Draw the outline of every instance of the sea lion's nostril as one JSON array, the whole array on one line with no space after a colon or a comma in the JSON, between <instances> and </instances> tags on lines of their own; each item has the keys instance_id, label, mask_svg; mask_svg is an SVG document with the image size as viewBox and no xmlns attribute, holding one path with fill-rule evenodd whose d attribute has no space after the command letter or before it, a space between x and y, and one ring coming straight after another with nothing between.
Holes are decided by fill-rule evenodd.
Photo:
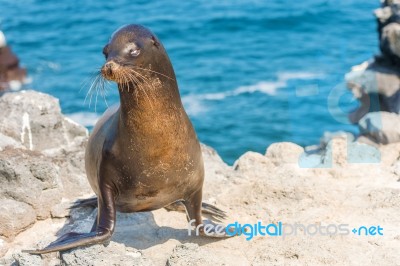
<instances>
[{"instance_id":1,"label":"sea lion's nostril","mask_svg":"<svg viewBox=\"0 0 400 266\"><path fill-rule=\"evenodd\" d=\"M108 64L107 62L105 66L108 71L111 71L113 66L113 63L112 62L108 62Z\"/></svg>"},{"instance_id":2,"label":"sea lion's nostril","mask_svg":"<svg viewBox=\"0 0 400 266\"><path fill-rule=\"evenodd\" d=\"M103 66L102 71L103 75L111 76L110 75L112 74L113 66L114 68L114 63L112 62L108 62Z\"/></svg>"}]
</instances>

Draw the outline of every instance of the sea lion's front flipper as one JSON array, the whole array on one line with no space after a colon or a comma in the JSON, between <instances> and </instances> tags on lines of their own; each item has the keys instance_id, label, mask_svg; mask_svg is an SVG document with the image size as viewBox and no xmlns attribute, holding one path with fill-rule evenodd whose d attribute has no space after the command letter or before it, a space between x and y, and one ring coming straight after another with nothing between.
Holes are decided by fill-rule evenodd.
<instances>
[{"instance_id":1,"label":"sea lion's front flipper","mask_svg":"<svg viewBox=\"0 0 400 266\"><path fill-rule=\"evenodd\" d=\"M32 254L42 254L51 252L62 251L77 247L104 243L111 238L114 230L116 214L115 207L115 201L112 193L104 191L101 197L98 198L98 211L97 218L95 222L90 233L81 233L71 232L64 235L44 248L36 250L26 250L22 251Z\"/></svg>"},{"instance_id":2,"label":"sea lion's front flipper","mask_svg":"<svg viewBox=\"0 0 400 266\"><path fill-rule=\"evenodd\" d=\"M96 244L100 244L106 242L112 235L110 231L106 231L102 232L95 231L90 233L79 233L71 232L64 235L59 239L53 242L45 248L36 250L22 250L25 252L32 254L42 254L51 252L62 251L81 246L84 246Z\"/></svg>"}]
</instances>

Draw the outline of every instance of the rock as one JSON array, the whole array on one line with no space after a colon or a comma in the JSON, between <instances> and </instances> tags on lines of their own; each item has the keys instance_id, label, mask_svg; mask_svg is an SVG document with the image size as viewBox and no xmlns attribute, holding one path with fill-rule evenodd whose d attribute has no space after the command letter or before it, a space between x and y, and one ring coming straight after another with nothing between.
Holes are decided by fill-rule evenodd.
<instances>
[{"instance_id":1,"label":"rock","mask_svg":"<svg viewBox=\"0 0 400 266\"><path fill-rule=\"evenodd\" d=\"M249 171L254 173L256 171L260 171L262 175L263 173L265 176L265 171L269 171L276 166L271 161L263 155L259 153L253 152L247 152L241 156L234 164L233 167L235 170L244 171Z\"/></svg>"},{"instance_id":2,"label":"rock","mask_svg":"<svg viewBox=\"0 0 400 266\"><path fill-rule=\"evenodd\" d=\"M281 222L289 224L320 225L348 223L351 227L365 225L382 225L386 236L369 236L362 241L350 231L349 236L336 235L308 237L300 233L295 236L288 236L282 241L274 237L258 235L248 242L244 235L223 239L217 239L189 236L185 214L160 210L130 214L117 213L117 224L111 241L107 246L97 245L62 252L59 258L54 254L35 256L19 253L20 249L42 248L66 232L89 232L98 210L90 207L74 209L68 213L69 202L81 195L86 198L90 192L84 172L84 153L87 137L81 134L80 127L76 125L77 131L67 130L72 142L55 148L51 139L49 146L33 141L33 151L26 142L12 136L14 131L6 126L0 133L7 138L0 154L0 204L3 208L0 217L0 249L0 265L210 265L239 265L298 264L322 265L327 264L394 265L399 261L400 235L395 231L400 216L399 199L399 173L400 143L371 146L353 142L350 135L345 133L333 134L324 137L325 148L310 149L305 152L303 148L293 143L275 143L268 148L265 155L248 151L235 162L234 168L226 165L212 148L202 145L206 174L203 197L225 211L228 216L224 224L235 222L254 224L260 221L264 224ZM9 222L19 222L17 229L5 229ZM317 163L318 169L300 169L305 164L313 166ZM21 93L20 101L31 101ZM51 215L53 219L40 220ZM65 141L65 136L57 136Z\"/></svg>"},{"instance_id":3,"label":"rock","mask_svg":"<svg viewBox=\"0 0 400 266\"><path fill-rule=\"evenodd\" d=\"M328 144L322 158L322 165L326 167L343 167L348 164L355 163L379 163L381 160L381 155L380 151L376 148L372 146L365 144L350 141L346 139L340 138L333 138Z\"/></svg>"},{"instance_id":4,"label":"rock","mask_svg":"<svg viewBox=\"0 0 400 266\"><path fill-rule=\"evenodd\" d=\"M87 266L91 265L102 266L117 265L124 266L139 265L137 266L148 265L152 265L149 260L144 257L141 252L133 248L111 241L107 246L101 245L97 245L76 249L69 251L61 253L61 259L62 265L69 266Z\"/></svg>"},{"instance_id":5,"label":"rock","mask_svg":"<svg viewBox=\"0 0 400 266\"><path fill-rule=\"evenodd\" d=\"M9 248L9 243L6 239L5 237L0 237L0 258L4 256L8 250ZM0 260L0 265L3 265L4 263L2 264L1 258Z\"/></svg>"},{"instance_id":6,"label":"rock","mask_svg":"<svg viewBox=\"0 0 400 266\"><path fill-rule=\"evenodd\" d=\"M33 91L23 91L16 93L6 93L0 99L0 107L3 111L0 122L0 199L6 201L3 208L11 209L7 212L0 214L1 223L0 234L11 239L35 221L48 218L52 209L56 217L66 215L65 209L63 213L55 207L63 199L71 200L81 196L89 194L91 190L85 175L84 162L84 154L88 136L87 129L62 115L58 100L51 96ZM25 211L25 217L20 215L16 210Z\"/></svg>"},{"instance_id":7,"label":"rock","mask_svg":"<svg viewBox=\"0 0 400 266\"><path fill-rule=\"evenodd\" d=\"M400 142L395 143L386 145L381 145L379 146L379 150L381 153L381 160L384 165L391 166L395 164L399 161L400 161Z\"/></svg>"},{"instance_id":8,"label":"rock","mask_svg":"<svg viewBox=\"0 0 400 266\"><path fill-rule=\"evenodd\" d=\"M381 8L375 10L375 16L377 16L379 39L381 54L376 56L374 60L360 66L353 67L351 72L346 75L347 86L361 103L360 107L356 110L349 114L349 121L355 124L359 122L367 113L380 111L389 112L400 114L400 3L396 0L387 0L382 2ZM362 138L361 142L369 142L368 138Z\"/></svg>"},{"instance_id":9,"label":"rock","mask_svg":"<svg viewBox=\"0 0 400 266\"><path fill-rule=\"evenodd\" d=\"M285 164L298 164L299 162L300 157L304 152L304 148L296 144L288 142L283 142L279 143L275 143L271 145L267 148L266 154L265 156L269 159L277 166Z\"/></svg>"},{"instance_id":10,"label":"rock","mask_svg":"<svg viewBox=\"0 0 400 266\"><path fill-rule=\"evenodd\" d=\"M43 266L45 265L43 261L42 260L41 256L37 255L31 255L27 253L17 253L13 255L14 260L15 258L16 265L21 266Z\"/></svg>"},{"instance_id":11,"label":"rock","mask_svg":"<svg viewBox=\"0 0 400 266\"><path fill-rule=\"evenodd\" d=\"M383 27L393 14L392 10L389 6L385 6L385 7L377 9L374 12L375 15L378 20L378 22L381 26L382 29Z\"/></svg>"},{"instance_id":12,"label":"rock","mask_svg":"<svg viewBox=\"0 0 400 266\"><path fill-rule=\"evenodd\" d=\"M393 166L393 173L399 177L400 179L400 161L397 161Z\"/></svg>"},{"instance_id":13,"label":"rock","mask_svg":"<svg viewBox=\"0 0 400 266\"><path fill-rule=\"evenodd\" d=\"M2 134L1 132L0 135L0 151L3 151L5 148L10 147L23 149L25 148L21 143L10 137Z\"/></svg>"},{"instance_id":14,"label":"rock","mask_svg":"<svg viewBox=\"0 0 400 266\"><path fill-rule=\"evenodd\" d=\"M38 153L21 150L12 150L8 149L0 154L0 195L7 195L7 197L30 205L34 208L38 219L44 219L50 216L50 207L57 203L61 199L60 197L63 193L59 173L50 159L46 161L46 157Z\"/></svg>"},{"instance_id":15,"label":"rock","mask_svg":"<svg viewBox=\"0 0 400 266\"><path fill-rule=\"evenodd\" d=\"M375 62L369 63L367 68L354 70L345 76L348 88L352 91L354 97L360 101L361 105L357 110L349 114L349 121L356 124L367 112L382 111L400 113L400 107L399 103L400 97L400 77L399 79L400 72L392 67L377 61Z\"/></svg>"},{"instance_id":16,"label":"rock","mask_svg":"<svg viewBox=\"0 0 400 266\"><path fill-rule=\"evenodd\" d=\"M23 144L28 149L38 151L43 151L49 149L60 149L60 147L70 146L76 137L89 135L86 128L75 123L71 120L63 116L61 112L58 99L46 94L32 91L23 91L18 93L7 93L0 98L0 108L3 114L0 118L0 132Z\"/></svg>"},{"instance_id":17,"label":"rock","mask_svg":"<svg viewBox=\"0 0 400 266\"><path fill-rule=\"evenodd\" d=\"M387 144L391 143L400 142L400 115L392 113L384 112L374 112L366 115L361 119L358 125L361 135L367 137L372 140L379 144Z\"/></svg>"},{"instance_id":18,"label":"rock","mask_svg":"<svg viewBox=\"0 0 400 266\"><path fill-rule=\"evenodd\" d=\"M60 218L69 217L70 215L70 209L68 209L72 206L72 202L68 201L62 201L61 203L54 205L51 209L51 217L54 218Z\"/></svg>"},{"instance_id":19,"label":"rock","mask_svg":"<svg viewBox=\"0 0 400 266\"><path fill-rule=\"evenodd\" d=\"M238 177L237 173L230 167L225 163L214 149L203 144L201 144L201 147L204 164L205 176L204 187L210 187L223 189L227 184L232 182L232 180ZM208 189L203 189L203 201L212 204L216 204L215 197Z\"/></svg>"},{"instance_id":20,"label":"rock","mask_svg":"<svg viewBox=\"0 0 400 266\"><path fill-rule=\"evenodd\" d=\"M324 149L332 139L337 138L347 139L349 141L354 141L355 139L354 135L352 133L343 131L331 132L327 132L329 131L325 132L320 140L320 148Z\"/></svg>"},{"instance_id":21,"label":"rock","mask_svg":"<svg viewBox=\"0 0 400 266\"><path fill-rule=\"evenodd\" d=\"M203 157L205 172L205 179L207 180L222 179L226 179L227 177L226 173L230 171L231 170L229 166L225 163L224 163L222 159L214 149L206 145L201 143L201 148Z\"/></svg>"},{"instance_id":22,"label":"rock","mask_svg":"<svg viewBox=\"0 0 400 266\"><path fill-rule=\"evenodd\" d=\"M187 244L178 245L175 247L172 254L167 261L166 266L184 266L189 265L193 266L212 265L248 265L249 263L245 257L232 253L228 254L224 254L216 250L208 250L200 248L198 244L190 243L185 243ZM210 255L212 251L213 256Z\"/></svg>"},{"instance_id":23,"label":"rock","mask_svg":"<svg viewBox=\"0 0 400 266\"><path fill-rule=\"evenodd\" d=\"M0 235L5 237L11 240L20 232L25 229L36 221L36 214L33 208L29 205L25 203L13 200L7 199L0 199Z\"/></svg>"},{"instance_id":24,"label":"rock","mask_svg":"<svg viewBox=\"0 0 400 266\"><path fill-rule=\"evenodd\" d=\"M400 61L400 24L394 22L387 25L382 29L381 42L380 44L382 53L387 57L395 57L397 62Z\"/></svg>"}]
</instances>

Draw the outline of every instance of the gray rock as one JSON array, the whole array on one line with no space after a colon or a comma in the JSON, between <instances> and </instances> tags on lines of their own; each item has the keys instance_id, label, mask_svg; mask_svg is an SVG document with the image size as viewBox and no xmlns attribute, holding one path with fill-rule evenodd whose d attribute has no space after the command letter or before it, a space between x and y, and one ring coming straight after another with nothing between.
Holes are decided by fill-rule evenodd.
<instances>
[{"instance_id":1,"label":"gray rock","mask_svg":"<svg viewBox=\"0 0 400 266\"><path fill-rule=\"evenodd\" d=\"M333 138L341 138L346 139L349 141L353 141L355 140L355 136L351 133L350 132L340 131L333 132L325 131L323 135L320 140L320 147L324 149Z\"/></svg>"},{"instance_id":2,"label":"gray rock","mask_svg":"<svg viewBox=\"0 0 400 266\"><path fill-rule=\"evenodd\" d=\"M17 253L12 255L15 260L15 262L13 265L15 264L19 266L43 266L45 265L43 261L42 260L41 256L37 255L31 255L27 253Z\"/></svg>"},{"instance_id":3,"label":"gray rock","mask_svg":"<svg viewBox=\"0 0 400 266\"><path fill-rule=\"evenodd\" d=\"M226 173L230 171L231 169L222 159L214 149L204 144L201 144L201 148L203 157L205 172L205 179L208 180L219 179L223 179L227 177Z\"/></svg>"},{"instance_id":4,"label":"gray rock","mask_svg":"<svg viewBox=\"0 0 400 266\"><path fill-rule=\"evenodd\" d=\"M395 114L386 112L374 112L368 114L361 119L358 125L360 130L360 134L367 137L380 144L387 144L391 143L400 142L400 115Z\"/></svg>"},{"instance_id":5,"label":"gray rock","mask_svg":"<svg viewBox=\"0 0 400 266\"><path fill-rule=\"evenodd\" d=\"M362 117L370 112L377 112L382 111L400 114L400 5L398 0L383 0L380 8L375 10L378 26L379 42L381 53L372 62L364 63L362 65L353 67L352 71L346 75L347 86L352 92L355 97L360 101L361 105L358 109L349 114L349 120L354 124L359 122Z\"/></svg>"},{"instance_id":6,"label":"gray rock","mask_svg":"<svg viewBox=\"0 0 400 266\"><path fill-rule=\"evenodd\" d=\"M244 171L248 171L252 172L257 171L261 172L261 174L265 175L266 171L270 171L271 169L275 167L275 166L272 161L263 155L259 153L253 152L247 152L241 156L234 164L233 167L235 170Z\"/></svg>"},{"instance_id":7,"label":"gray rock","mask_svg":"<svg viewBox=\"0 0 400 266\"><path fill-rule=\"evenodd\" d=\"M31 205L35 211L38 219L44 219L50 216L50 207L59 202L62 195L62 186L60 180L59 174L52 161L39 153L31 152L24 150L13 150L7 149L0 154L0 195L11 199Z\"/></svg>"},{"instance_id":8,"label":"gray rock","mask_svg":"<svg viewBox=\"0 0 400 266\"><path fill-rule=\"evenodd\" d=\"M26 148L18 141L17 141L14 139L1 133L0 134L0 151L3 151L5 148L9 147L18 148L22 148L20 149Z\"/></svg>"},{"instance_id":9,"label":"gray rock","mask_svg":"<svg viewBox=\"0 0 400 266\"><path fill-rule=\"evenodd\" d=\"M1 235L11 240L20 232L32 224L36 221L36 214L33 208L29 205L25 203L9 199L0 199L0 235Z\"/></svg>"},{"instance_id":10,"label":"gray rock","mask_svg":"<svg viewBox=\"0 0 400 266\"><path fill-rule=\"evenodd\" d=\"M351 141L341 138L333 138L328 144L326 148L322 157L322 164L319 166L322 167L343 166L350 163L377 163L381 162L381 155L380 150L372 146L365 144Z\"/></svg>"},{"instance_id":11,"label":"gray rock","mask_svg":"<svg viewBox=\"0 0 400 266\"><path fill-rule=\"evenodd\" d=\"M70 210L69 208L73 205L72 202L66 201L68 202L62 202L53 206L51 209L51 217L54 218L59 218L70 217Z\"/></svg>"},{"instance_id":12,"label":"gray rock","mask_svg":"<svg viewBox=\"0 0 400 266\"><path fill-rule=\"evenodd\" d=\"M391 65L381 61L380 59L373 62L366 63L361 66L354 67L352 71L345 76L347 86L353 94L360 102L361 106L356 110L348 115L351 123L357 123L363 116L369 112L382 111L400 113L400 106L399 102L400 98L400 71Z\"/></svg>"},{"instance_id":13,"label":"gray rock","mask_svg":"<svg viewBox=\"0 0 400 266\"><path fill-rule=\"evenodd\" d=\"M390 23L384 27L383 27L382 31L381 40L381 49L384 55L388 57L396 57L400 59L400 24L393 22L394 23Z\"/></svg>"},{"instance_id":14,"label":"gray rock","mask_svg":"<svg viewBox=\"0 0 400 266\"><path fill-rule=\"evenodd\" d=\"M173 252L167 261L166 266L185 266L189 265L192 266L215 265L249 265L249 262L244 256L233 253L227 254L218 250L212 250L201 247L197 244L193 243L187 243L178 245L174 248ZM209 255L212 254L212 256Z\"/></svg>"},{"instance_id":15,"label":"gray rock","mask_svg":"<svg viewBox=\"0 0 400 266\"><path fill-rule=\"evenodd\" d=\"M87 129L62 115L58 100L49 95L33 91L24 91L16 93L7 93L0 97L0 107L3 111L0 122L0 199L4 202L3 209L8 208L0 213L0 235L4 236L9 240L38 219L45 219L49 217L52 209L57 217L67 214L55 206L63 200L72 200L92 192L85 176L84 161L84 156L88 135ZM17 211L24 211L23 216Z\"/></svg>"},{"instance_id":16,"label":"gray rock","mask_svg":"<svg viewBox=\"0 0 400 266\"><path fill-rule=\"evenodd\" d=\"M33 91L23 91L18 93L7 93L0 98L0 108L3 114L0 118L0 132L22 143L27 149L41 151L48 149L60 149L58 148L72 145L74 138L78 136L87 136L87 129L75 123L71 120L63 116L61 112L58 99L46 94Z\"/></svg>"},{"instance_id":17,"label":"gray rock","mask_svg":"<svg viewBox=\"0 0 400 266\"><path fill-rule=\"evenodd\" d=\"M96 245L77 249L61 253L61 259L62 265L69 266L87 266L91 265L96 266L101 266L118 265L122 266L141 265L152 265L149 260L144 257L141 252L131 247L126 247L125 245L117 243L111 241L109 245L106 247L103 245Z\"/></svg>"},{"instance_id":18,"label":"gray rock","mask_svg":"<svg viewBox=\"0 0 400 266\"><path fill-rule=\"evenodd\" d=\"M265 156L272 161L275 165L292 164L298 165L299 164L299 160L304 152L304 148L294 143L286 142L283 142L279 143L275 143L270 145L267 149L266 154Z\"/></svg>"}]
</instances>

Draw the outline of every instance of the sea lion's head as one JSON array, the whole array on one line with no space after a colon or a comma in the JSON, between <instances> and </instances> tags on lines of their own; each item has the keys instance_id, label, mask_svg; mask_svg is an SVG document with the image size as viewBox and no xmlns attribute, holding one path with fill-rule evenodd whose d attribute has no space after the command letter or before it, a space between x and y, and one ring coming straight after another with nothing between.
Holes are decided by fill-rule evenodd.
<instances>
[{"instance_id":1,"label":"sea lion's head","mask_svg":"<svg viewBox=\"0 0 400 266\"><path fill-rule=\"evenodd\" d=\"M106 61L101 70L102 76L108 80L114 81L122 85L134 84L146 80L147 77L156 75L159 79L166 78L176 79L175 77L172 66L164 48L156 36L148 29L140 25L131 24L122 27L112 34L109 42L104 46L103 51Z\"/></svg>"}]
</instances>

